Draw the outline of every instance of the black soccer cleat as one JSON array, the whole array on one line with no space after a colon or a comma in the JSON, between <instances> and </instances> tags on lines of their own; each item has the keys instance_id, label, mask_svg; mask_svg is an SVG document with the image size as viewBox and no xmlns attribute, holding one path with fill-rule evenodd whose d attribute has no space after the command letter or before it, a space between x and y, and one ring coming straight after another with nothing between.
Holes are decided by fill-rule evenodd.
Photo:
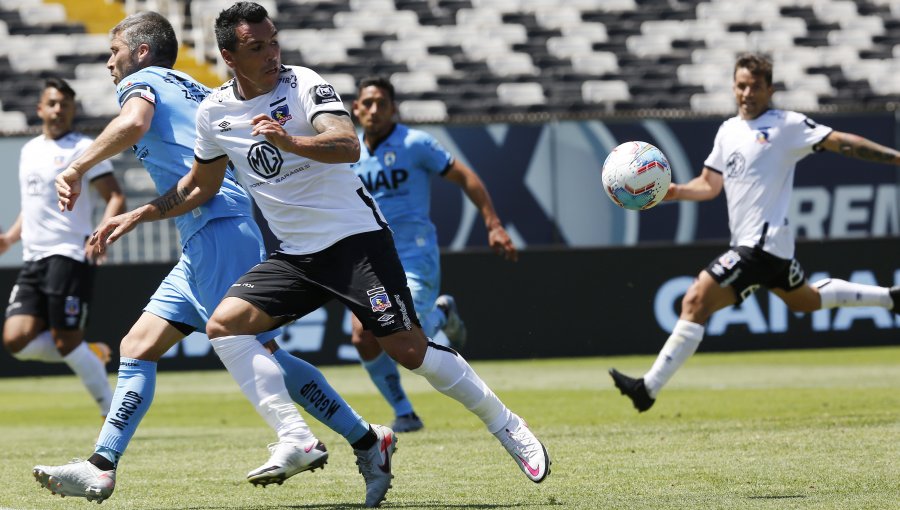
<instances>
[{"instance_id":1,"label":"black soccer cleat","mask_svg":"<svg viewBox=\"0 0 900 510\"><path fill-rule=\"evenodd\" d=\"M889 310L895 313L900 314L900 284L890 288L889 294L893 302L892 306Z\"/></svg>"},{"instance_id":2,"label":"black soccer cleat","mask_svg":"<svg viewBox=\"0 0 900 510\"><path fill-rule=\"evenodd\" d=\"M656 399L651 398L645 386L643 378L635 379L618 372L615 368L610 368L609 373L613 380L615 385L623 395L627 396L631 399L634 406L639 412L644 412L651 408Z\"/></svg>"}]
</instances>

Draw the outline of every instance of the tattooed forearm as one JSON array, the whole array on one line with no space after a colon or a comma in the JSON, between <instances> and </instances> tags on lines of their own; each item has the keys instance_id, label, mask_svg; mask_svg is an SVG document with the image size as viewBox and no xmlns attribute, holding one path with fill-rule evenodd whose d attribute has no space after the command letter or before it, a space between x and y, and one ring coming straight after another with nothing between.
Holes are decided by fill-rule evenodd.
<instances>
[{"instance_id":1,"label":"tattooed forearm","mask_svg":"<svg viewBox=\"0 0 900 510\"><path fill-rule=\"evenodd\" d=\"M900 154L898 151L888 147L882 146L865 138L857 136L844 136L840 143L840 153L843 155L863 160L879 163L889 163L896 162Z\"/></svg>"},{"instance_id":2,"label":"tattooed forearm","mask_svg":"<svg viewBox=\"0 0 900 510\"><path fill-rule=\"evenodd\" d=\"M189 189L179 187L176 185L165 194L157 198L151 202L160 212L160 217L164 218L167 217L168 212L177 206L185 202L189 194Z\"/></svg>"}]
</instances>

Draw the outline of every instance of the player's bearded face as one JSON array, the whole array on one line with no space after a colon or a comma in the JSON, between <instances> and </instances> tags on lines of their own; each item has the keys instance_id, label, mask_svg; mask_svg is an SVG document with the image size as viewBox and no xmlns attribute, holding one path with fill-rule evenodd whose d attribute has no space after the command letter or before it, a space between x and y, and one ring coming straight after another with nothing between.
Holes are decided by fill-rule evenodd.
<instances>
[{"instance_id":1,"label":"player's bearded face","mask_svg":"<svg viewBox=\"0 0 900 510\"><path fill-rule=\"evenodd\" d=\"M115 84L118 84L125 77L133 73L138 64L136 56L128 47L124 40L118 34L111 40L111 54L106 65L109 70Z\"/></svg>"}]
</instances>

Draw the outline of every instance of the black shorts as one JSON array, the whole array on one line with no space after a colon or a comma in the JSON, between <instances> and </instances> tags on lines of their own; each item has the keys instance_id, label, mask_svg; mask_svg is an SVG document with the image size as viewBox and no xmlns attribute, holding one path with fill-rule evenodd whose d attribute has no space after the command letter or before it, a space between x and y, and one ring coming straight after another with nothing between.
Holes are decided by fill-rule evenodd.
<instances>
[{"instance_id":1,"label":"black shorts","mask_svg":"<svg viewBox=\"0 0 900 510\"><path fill-rule=\"evenodd\" d=\"M748 297L760 287L783 289L787 291L795 290L803 285L806 280L804 270L796 259L781 259L757 247L750 247L740 246L731 249L714 259L705 269L721 287L729 286L734 289L739 303Z\"/></svg>"},{"instance_id":2,"label":"black shorts","mask_svg":"<svg viewBox=\"0 0 900 510\"><path fill-rule=\"evenodd\" d=\"M89 304L92 294L94 269L91 264L74 260L68 257L57 255L25 263L18 276L10 295L5 317L17 315L30 315L42 318L50 328L66 330L84 330L87 322Z\"/></svg>"},{"instance_id":3,"label":"black shorts","mask_svg":"<svg viewBox=\"0 0 900 510\"><path fill-rule=\"evenodd\" d=\"M380 337L399 331L410 330L419 324L404 271L395 248L392 235L387 228L350 236L317 253L305 255L274 254L267 260L254 267L232 285L225 296L243 299L273 317L282 319L283 323L299 318L317 309L332 299L337 299L347 306L369 331Z\"/></svg>"}]
</instances>

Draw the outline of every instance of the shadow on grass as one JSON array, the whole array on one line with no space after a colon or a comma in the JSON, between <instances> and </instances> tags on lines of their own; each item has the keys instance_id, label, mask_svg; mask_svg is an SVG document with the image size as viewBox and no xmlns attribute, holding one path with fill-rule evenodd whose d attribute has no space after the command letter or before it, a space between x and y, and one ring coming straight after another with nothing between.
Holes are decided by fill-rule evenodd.
<instances>
[{"instance_id":1,"label":"shadow on grass","mask_svg":"<svg viewBox=\"0 0 900 510\"><path fill-rule=\"evenodd\" d=\"M288 504L259 506L255 505L225 506L194 506L184 507L179 510L256 510L264 508L268 510L286 510L303 509L326 510L344 510L354 508L364 508L364 505L358 502L352 503L316 504ZM487 504L449 504L433 502L429 503L388 503L389 508L460 508L480 510L485 510L511 508L526 508L534 505L531 503ZM557 501L543 502L542 506L566 506L563 502ZM159 510L177 510L170 507L156 509Z\"/></svg>"},{"instance_id":2,"label":"shadow on grass","mask_svg":"<svg viewBox=\"0 0 900 510\"><path fill-rule=\"evenodd\" d=\"M759 495L757 496L747 496L747 499L802 499L808 497L804 495Z\"/></svg>"}]
</instances>

